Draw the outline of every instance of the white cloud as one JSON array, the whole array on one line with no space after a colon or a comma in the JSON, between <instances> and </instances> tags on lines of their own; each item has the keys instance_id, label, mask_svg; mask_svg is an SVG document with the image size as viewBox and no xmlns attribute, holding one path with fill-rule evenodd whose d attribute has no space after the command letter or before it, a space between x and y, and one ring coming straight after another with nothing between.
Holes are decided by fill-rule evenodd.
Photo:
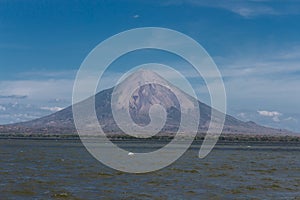
<instances>
[{"instance_id":1,"label":"white cloud","mask_svg":"<svg viewBox=\"0 0 300 200\"><path fill-rule=\"evenodd\" d=\"M238 114L237 115L237 116L242 118L245 119L246 117L246 113L242 112Z\"/></svg>"},{"instance_id":2,"label":"white cloud","mask_svg":"<svg viewBox=\"0 0 300 200\"><path fill-rule=\"evenodd\" d=\"M261 1L233 1L235 0L218 1L210 0L212 1L198 0L171 0L173 1L164 2L163 5L166 6L171 5L190 4L194 6L205 7L210 7L224 9L237 14L245 18L251 18L263 15L278 15L297 14L299 13L299 9L295 9L296 5L292 2L287 3L279 7L276 7L269 3L268 3Z\"/></svg>"},{"instance_id":3,"label":"white cloud","mask_svg":"<svg viewBox=\"0 0 300 200\"><path fill-rule=\"evenodd\" d=\"M0 95L0 99L24 99L28 97L24 95Z\"/></svg>"},{"instance_id":4,"label":"white cloud","mask_svg":"<svg viewBox=\"0 0 300 200\"><path fill-rule=\"evenodd\" d=\"M272 75L273 76L285 74L290 73L288 74L293 74L297 75L299 71L300 57L300 46L295 46L288 49L280 50L276 52L267 52L263 55L259 56L254 52L252 56L247 54L247 57L242 56L233 58L227 57L228 58L219 57L213 58L221 67L220 71L222 72L223 77L227 77L231 78L232 77L251 76L255 77L262 76L268 76Z\"/></svg>"},{"instance_id":5,"label":"white cloud","mask_svg":"<svg viewBox=\"0 0 300 200\"><path fill-rule=\"evenodd\" d=\"M250 5L237 5L233 6L223 6L223 8L227 9L244 17L248 18L260 15L274 15L279 14L273 8L265 6L254 5L248 6Z\"/></svg>"},{"instance_id":6,"label":"white cloud","mask_svg":"<svg viewBox=\"0 0 300 200\"><path fill-rule=\"evenodd\" d=\"M52 79L56 80L61 79L67 79L65 78L71 79L75 78L77 70L62 70L52 71L46 70L48 71L30 71L22 72L17 74L16 77L20 78L24 78L25 77L28 79Z\"/></svg>"},{"instance_id":7,"label":"white cloud","mask_svg":"<svg viewBox=\"0 0 300 200\"><path fill-rule=\"evenodd\" d=\"M258 111L259 114L263 116L269 116L270 117L279 116L282 114L276 111Z\"/></svg>"},{"instance_id":8,"label":"white cloud","mask_svg":"<svg viewBox=\"0 0 300 200\"><path fill-rule=\"evenodd\" d=\"M137 18L141 17L137 14L133 16L133 18Z\"/></svg>"},{"instance_id":9,"label":"white cloud","mask_svg":"<svg viewBox=\"0 0 300 200\"><path fill-rule=\"evenodd\" d=\"M39 101L43 101L55 98L64 99L70 99L72 92L73 80L67 79L62 79L58 80L26 80L4 81L0 81L0 92L4 96L25 96L28 97L19 100L26 101L35 102ZM1 101L11 101L11 99L7 98L1 98Z\"/></svg>"},{"instance_id":10,"label":"white cloud","mask_svg":"<svg viewBox=\"0 0 300 200\"><path fill-rule=\"evenodd\" d=\"M11 123L26 121L30 120L47 115L51 113L51 111L45 110L41 110L40 107L35 106L35 105L20 103L14 102L16 103L9 103L3 104L0 106L1 107L5 107L5 109L3 112L0 112L0 119L0 124L4 124ZM0 109L0 111L1 111L1 108Z\"/></svg>"},{"instance_id":11,"label":"white cloud","mask_svg":"<svg viewBox=\"0 0 300 200\"><path fill-rule=\"evenodd\" d=\"M300 96L300 76L299 72L300 58L297 58L300 47L295 46L288 49L282 49L272 52L273 53L267 52L261 57L257 56L257 58L253 57L249 58L245 57L237 57L236 59L224 58L218 58L216 63L219 63L220 70L223 76L228 99L228 107L234 110L238 110L240 114L246 108L251 109L246 112L256 112L250 120L265 120L261 118L257 118L257 110L264 108L267 110L280 110L287 115L292 116L299 104ZM281 120L281 124L288 124L285 126L289 126L288 122L293 122L290 120L285 120L279 116L269 117L275 121ZM293 57L293 60L287 58Z\"/></svg>"},{"instance_id":12,"label":"white cloud","mask_svg":"<svg viewBox=\"0 0 300 200\"><path fill-rule=\"evenodd\" d=\"M0 111L6 111L6 107L5 107L1 105L0 106Z\"/></svg>"},{"instance_id":13,"label":"white cloud","mask_svg":"<svg viewBox=\"0 0 300 200\"><path fill-rule=\"evenodd\" d=\"M256 111L260 114L259 115L268 117L272 117L272 119L274 122L278 122L280 121L279 116L280 116L283 114L276 111L268 111L262 110L264 111Z\"/></svg>"},{"instance_id":14,"label":"white cloud","mask_svg":"<svg viewBox=\"0 0 300 200\"><path fill-rule=\"evenodd\" d=\"M283 120L286 121L298 122L298 120L296 118L292 117L288 117Z\"/></svg>"},{"instance_id":15,"label":"white cloud","mask_svg":"<svg viewBox=\"0 0 300 200\"><path fill-rule=\"evenodd\" d=\"M59 111L63 109L62 107L56 107L58 106L52 107L48 107L47 106L39 108L43 110L48 110L54 112L55 112Z\"/></svg>"},{"instance_id":16,"label":"white cloud","mask_svg":"<svg viewBox=\"0 0 300 200\"><path fill-rule=\"evenodd\" d=\"M46 73L48 72L36 72L32 74L28 72L28 74L24 73L19 75L25 79L21 80L6 80L0 81L0 105L1 103L0 111L2 111L0 117L0 124L12 123L30 120L36 118L41 117L60 110L71 104L71 100L74 77L71 76L72 72L62 71Z\"/></svg>"}]
</instances>

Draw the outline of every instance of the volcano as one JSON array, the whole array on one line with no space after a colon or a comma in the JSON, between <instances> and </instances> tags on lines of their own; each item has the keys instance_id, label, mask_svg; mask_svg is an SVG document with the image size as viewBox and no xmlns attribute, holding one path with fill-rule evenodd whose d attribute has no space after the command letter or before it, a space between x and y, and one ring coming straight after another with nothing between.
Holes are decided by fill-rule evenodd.
<instances>
[{"instance_id":1,"label":"volcano","mask_svg":"<svg viewBox=\"0 0 300 200\"><path fill-rule=\"evenodd\" d=\"M159 134L162 135L169 135L174 133L178 130L181 118L181 108L185 108L189 102L185 102L181 105L176 96L171 89L155 83L155 81L166 82L166 80L154 72L147 70L138 70L133 75L126 78L119 84L125 94L129 90L133 91L128 103L130 115L133 121L140 126L145 126L150 123L149 111L152 106L158 104L165 108L167 118L165 123ZM47 116L30 121L0 126L0 134L43 134L47 135L70 134L77 134L73 118L72 105L62 110ZM111 100L114 88L110 88L102 91L95 95L95 109L99 123L104 131L110 135L125 133L119 128L114 119L111 106ZM237 119L229 115L225 115L225 122L222 134L239 134L262 135L288 135L292 132L267 127L259 125L251 121L245 122ZM213 108L190 96L186 93L174 86L173 89L177 91L177 95L184 97L191 102L197 102L200 112L198 131L200 133L206 133L211 119L211 112ZM139 87L134 90L131 89L136 83ZM79 106L85 102L90 100L88 99L78 103ZM147 84L142 84L146 80L153 80Z\"/></svg>"}]
</instances>

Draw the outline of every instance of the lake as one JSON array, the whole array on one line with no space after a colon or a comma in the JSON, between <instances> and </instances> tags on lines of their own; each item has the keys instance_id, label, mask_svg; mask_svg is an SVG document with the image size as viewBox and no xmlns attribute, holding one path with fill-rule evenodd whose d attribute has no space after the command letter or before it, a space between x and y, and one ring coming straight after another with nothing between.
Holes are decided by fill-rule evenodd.
<instances>
[{"instance_id":1,"label":"lake","mask_svg":"<svg viewBox=\"0 0 300 200\"><path fill-rule=\"evenodd\" d=\"M198 159L199 144L194 144L181 158L171 165L159 171L143 174L129 174L113 170L103 165L92 157L78 140L40 140L18 139L0 139L0 146L0 199L112 199L234 199L300 199L300 146L284 144L263 145L259 144L245 144L217 145L211 153L204 159ZM125 148L138 151L146 146L141 142L129 141L125 142L119 142ZM152 144L148 144L147 149L151 148ZM158 148L153 145L153 149Z\"/></svg>"}]
</instances>

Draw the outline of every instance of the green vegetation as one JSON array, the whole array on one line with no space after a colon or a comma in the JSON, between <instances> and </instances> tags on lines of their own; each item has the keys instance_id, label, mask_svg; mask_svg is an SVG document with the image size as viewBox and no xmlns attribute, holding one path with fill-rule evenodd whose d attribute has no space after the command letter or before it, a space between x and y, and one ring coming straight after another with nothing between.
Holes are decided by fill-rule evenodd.
<instances>
[{"instance_id":1,"label":"green vegetation","mask_svg":"<svg viewBox=\"0 0 300 200\"><path fill-rule=\"evenodd\" d=\"M218 141L219 143L228 142L232 142L236 143L241 142L265 142L300 143L300 136L288 136L266 135L260 135L230 134L224 134L219 137ZM67 140L69 139L78 140L80 136L73 134L19 134L15 134L9 133L11 134L0 134L0 139L63 139ZM121 140L132 140L147 141L152 140L171 141L174 137L172 136L176 134L169 134L171 133L157 135L149 138L137 138L127 135L120 133L113 134L109 134L108 137L112 140L118 141ZM205 137L205 134L198 134L195 139L195 141L203 141ZM96 137L91 135L85 137ZM181 139L183 140L186 138L182 136Z\"/></svg>"}]
</instances>

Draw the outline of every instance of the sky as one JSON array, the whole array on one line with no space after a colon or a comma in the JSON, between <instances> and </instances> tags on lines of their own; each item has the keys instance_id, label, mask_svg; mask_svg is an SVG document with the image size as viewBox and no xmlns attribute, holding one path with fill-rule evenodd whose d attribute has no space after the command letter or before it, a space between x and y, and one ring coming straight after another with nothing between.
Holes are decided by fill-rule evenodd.
<instances>
[{"instance_id":1,"label":"sky","mask_svg":"<svg viewBox=\"0 0 300 200\"><path fill-rule=\"evenodd\" d=\"M139 27L162 27L179 31L191 37L201 44L215 61L222 75L227 93L227 109L229 114L244 121L253 121L263 125L300 132L300 13L300 2L294 1L270 1L266 0L246 1L212 1L190 0L156 1L47 1L40 0L31 1L1 0L0 6L0 124L5 124L34 119L51 113L66 107L71 104L72 90L76 73L88 53L102 41L120 32ZM163 62L176 65L182 64L180 69L189 74L187 65L177 60L164 52L143 51L119 60L110 69L107 78L116 77L127 70L132 65L150 61ZM208 95L200 79L193 80L193 76L189 77L200 100L209 104Z\"/></svg>"}]
</instances>

